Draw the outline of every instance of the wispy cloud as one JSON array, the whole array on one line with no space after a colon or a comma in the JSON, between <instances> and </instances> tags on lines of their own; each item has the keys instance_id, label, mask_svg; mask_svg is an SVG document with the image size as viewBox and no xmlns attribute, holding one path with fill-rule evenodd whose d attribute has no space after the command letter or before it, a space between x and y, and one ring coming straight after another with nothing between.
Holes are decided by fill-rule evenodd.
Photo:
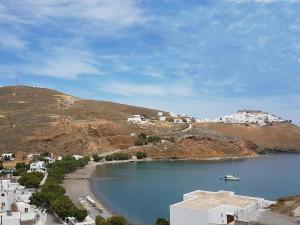
<instances>
[{"instance_id":1,"label":"wispy cloud","mask_svg":"<svg viewBox=\"0 0 300 225\"><path fill-rule=\"evenodd\" d=\"M11 0L6 2L2 2L2 6L0 6L0 11L8 19L17 17L19 21L25 21L33 23L47 23L56 19L70 19L72 23L85 23L85 25L99 23L107 23L111 25L122 26L130 26L134 24L142 23L145 19L143 11L140 8L135 0L113 0L115 1L107 0L83 0L79 1L75 0L59 0L61 1L49 0L40 1L28 0L21 1L15 0Z\"/></svg>"},{"instance_id":2,"label":"wispy cloud","mask_svg":"<svg viewBox=\"0 0 300 225\"><path fill-rule=\"evenodd\" d=\"M28 43L27 42L23 40L19 37L13 34L8 33L4 33L0 32L0 48L5 49L22 49L26 48L26 47Z\"/></svg>"}]
</instances>

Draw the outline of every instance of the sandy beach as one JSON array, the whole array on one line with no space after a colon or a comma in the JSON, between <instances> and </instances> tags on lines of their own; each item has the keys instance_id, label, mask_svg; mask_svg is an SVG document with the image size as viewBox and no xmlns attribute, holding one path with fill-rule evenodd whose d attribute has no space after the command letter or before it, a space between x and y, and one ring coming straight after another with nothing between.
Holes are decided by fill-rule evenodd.
<instances>
[{"instance_id":1,"label":"sandy beach","mask_svg":"<svg viewBox=\"0 0 300 225\"><path fill-rule=\"evenodd\" d=\"M81 198L85 201L84 206L88 211L90 216L91 216L94 220L97 215L100 215L106 218L112 215L112 213L105 207L103 205L94 195L90 187L90 180L92 175L95 170L97 165L100 165L104 163L102 162L97 163L95 162L91 162L83 168L79 169L78 169L72 173L66 175L63 183L63 187L66 189L66 193L78 207L81 206L79 199ZM89 196L96 202L96 206L94 206L87 201L85 197ZM101 210L98 209L101 208Z\"/></svg>"}]
</instances>

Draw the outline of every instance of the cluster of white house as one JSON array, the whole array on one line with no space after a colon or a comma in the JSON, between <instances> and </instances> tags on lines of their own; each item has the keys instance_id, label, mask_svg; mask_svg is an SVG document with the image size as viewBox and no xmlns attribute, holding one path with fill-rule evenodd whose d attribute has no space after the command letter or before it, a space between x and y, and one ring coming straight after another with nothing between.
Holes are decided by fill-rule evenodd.
<instances>
[{"instance_id":1,"label":"cluster of white house","mask_svg":"<svg viewBox=\"0 0 300 225\"><path fill-rule=\"evenodd\" d=\"M216 119L211 120L209 119L197 120L195 121L199 123L214 122L218 122L236 124L257 124L260 126L265 126L269 123L276 122L280 123L285 122L289 122L277 116L269 113L255 110L238 110L237 113L220 117Z\"/></svg>"},{"instance_id":2,"label":"cluster of white house","mask_svg":"<svg viewBox=\"0 0 300 225\"><path fill-rule=\"evenodd\" d=\"M0 207L1 205L0 214L2 224L7 225L18 225L25 224L40 225L44 225L46 221L47 217L45 210L41 210L29 204L29 199L33 192L33 190L27 189L23 186L18 183L14 182L10 179L1 179L0 182Z\"/></svg>"},{"instance_id":3,"label":"cluster of white house","mask_svg":"<svg viewBox=\"0 0 300 225\"><path fill-rule=\"evenodd\" d=\"M158 112L157 115L157 117L160 122L164 122L168 120L168 118L175 124L191 123L193 119L185 114L180 115L171 112L169 113ZM148 120L150 119L146 119L142 116L137 114L138 115L134 115L126 120L128 121L126 122L137 124L154 124Z\"/></svg>"},{"instance_id":4,"label":"cluster of white house","mask_svg":"<svg viewBox=\"0 0 300 225\"><path fill-rule=\"evenodd\" d=\"M183 201L170 206L170 225L197 225L230 224L234 222L246 223L251 221L255 221L263 209L274 203L265 199L238 195L236 195L232 192L224 191L213 192L197 190L183 195Z\"/></svg>"}]
</instances>

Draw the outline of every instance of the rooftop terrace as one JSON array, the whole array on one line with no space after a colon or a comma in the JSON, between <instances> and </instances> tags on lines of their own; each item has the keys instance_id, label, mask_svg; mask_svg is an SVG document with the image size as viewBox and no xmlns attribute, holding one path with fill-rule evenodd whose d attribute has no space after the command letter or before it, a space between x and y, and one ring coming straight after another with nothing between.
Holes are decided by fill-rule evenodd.
<instances>
[{"instance_id":1,"label":"rooftop terrace","mask_svg":"<svg viewBox=\"0 0 300 225\"><path fill-rule=\"evenodd\" d=\"M185 198L186 200L176 204L176 206L183 207L183 208L196 209L206 211L216 208L222 205L226 205L241 208L245 208L258 202L264 199L259 198L256 198L244 196L234 195L234 193L225 191L214 192L198 191L194 191L196 192L192 192L185 195L188 198Z\"/></svg>"}]
</instances>

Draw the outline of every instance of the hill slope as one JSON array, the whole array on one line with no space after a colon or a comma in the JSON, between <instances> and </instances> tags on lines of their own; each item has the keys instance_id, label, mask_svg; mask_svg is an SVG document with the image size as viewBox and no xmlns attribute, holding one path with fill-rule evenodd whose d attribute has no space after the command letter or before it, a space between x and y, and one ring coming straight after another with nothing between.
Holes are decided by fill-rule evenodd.
<instances>
[{"instance_id":1,"label":"hill slope","mask_svg":"<svg viewBox=\"0 0 300 225\"><path fill-rule=\"evenodd\" d=\"M158 111L149 109L102 101L84 100L49 89L19 86L15 87L0 87L0 151L50 152L60 155L70 153L90 154L96 152L101 153L115 151L125 151L134 152L140 150L147 151L150 156L159 159L171 158L188 159L196 159L214 157L249 156L254 156L259 144L258 149L269 148L275 148L273 139L267 139L272 131L262 132L253 130L253 138L249 138L247 132L244 136L238 131L230 128L226 129L218 125L204 127L194 124L189 128L182 126L176 126L171 123L156 123L152 125L136 125L127 123L127 118L137 113L151 119L156 116ZM136 136L142 132L147 134L159 136L165 141L145 146L135 146ZM289 140L278 139L278 143L287 149L300 149L299 127L294 127L293 145L289 145ZM284 133L286 138L290 137L290 127L283 127L274 139ZM262 143L258 141L255 135L266 137L266 141Z\"/></svg>"}]
</instances>

